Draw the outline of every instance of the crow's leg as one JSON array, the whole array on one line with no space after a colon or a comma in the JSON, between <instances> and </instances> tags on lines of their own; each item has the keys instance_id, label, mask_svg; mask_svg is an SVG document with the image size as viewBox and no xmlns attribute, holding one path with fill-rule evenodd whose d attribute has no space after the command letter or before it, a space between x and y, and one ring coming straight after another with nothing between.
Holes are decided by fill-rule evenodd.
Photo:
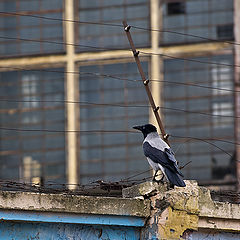
<instances>
[{"instance_id":1,"label":"crow's leg","mask_svg":"<svg viewBox=\"0 0 240 240\"><path fill-rule=\"evenodd\" d=\"M158 171L159 170L156 170L153 176L152 181L156 181L156 179L155 178Z\"/></svg>"},{"instance_id":2,"label":"crow's leg","mask_svg":"<svg viewBox=\"0 0 240 240\"><path fill-rule=\"evenodd\" d=\"M164 175L165 174L162 174L162 178L160 180L156 180L156 177L159 170L156 170L154 175L152 179L153 182L156 181L154 182L161 183L159 182L163 183Z\"/></svg>"}]
</instances>

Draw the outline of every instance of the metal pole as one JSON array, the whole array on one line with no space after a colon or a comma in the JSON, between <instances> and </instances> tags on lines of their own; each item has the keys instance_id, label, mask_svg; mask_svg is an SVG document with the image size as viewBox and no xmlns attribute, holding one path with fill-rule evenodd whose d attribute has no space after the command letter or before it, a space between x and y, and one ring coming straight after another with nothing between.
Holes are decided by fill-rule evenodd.
<instances>
[{"instance_id":1,"label":"metal pole","mask_svg":"<svg viewBox=\"0 0 240 240\"><path fill-rule=\"evenodd\" d=\"M78 184L78 145L77 147L78 136L76 131L78 130L78 106L75 102L70 104L66 104L67 114L67 126L66 124L67 130L73 131L67 133L67 182L70 190L76 189L76 184ZM67 59L66 71L70 73L66 73L66 96L68 101L78 101L78 80L76 74L70 72L77 72L74 59L75 53L73 45L66 45ZM74 43L75 36L74 35L74 22L65 22L66 34L66 42L70 43ZM74 0L65 0L65 15L66 19L70 20L74 20Z\"/></svg>"},{"instance_id":2,"label":"metal pole","mask_svg":"<svg viewBox=\"0 0 240 240\"><path fill-rule=\"evenodd\" d=\"M129 31L131 27L131 26L128 25L126 21L123 21L123 25L130 45L138 68L140 74L146 91L154 114L156 118L158 124L164 141L169 145L168 138L169 135L165 132L160 116L158 110L159 112L159 107L156 107L154 100L151 93L150 89L148 85L149 83L149 79L146 79L145 75L140 62L138 55L139 55L139 51L136 51L131 35Z\"/></svg>"},{"instance_id":3,"label":"metal pole","mask_svg":"<svg viewBox=\"0 0 240 240\"><path fill-rule=\"evenodd\" d=\"M234 127L235 125L235 141L238 142L240 141L240 120L236 118L240 117L240 92L239 94L240 88L240 69L237 67L235 67L234 72L235 76L234 77L235 80L234 85L234 89L236 92L234 93L235 101L235 117L236 115ZM236 42L240 40L240 1L236 0L234 2L234 33ZM236 188L237 192L240 192L240 162L236 160L236 175L237 181ZM240 46L238 45L234 45L235 54L235 64L239 66L240 60ZM240 146L235 144L236 158L234 159L239 160L240 158Z\"/></svg>"}]
</instances>

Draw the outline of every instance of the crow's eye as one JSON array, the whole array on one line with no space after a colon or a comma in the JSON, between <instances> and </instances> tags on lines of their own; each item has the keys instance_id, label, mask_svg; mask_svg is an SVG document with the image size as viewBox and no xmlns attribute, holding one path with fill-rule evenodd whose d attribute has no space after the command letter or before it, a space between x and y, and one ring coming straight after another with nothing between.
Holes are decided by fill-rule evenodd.
<instances>
[{"instance_id":1,"label":"crow's eye","mask_svg":"<svg viewBox=\"0 0 240 240\"><path fill-rule=\"evenodd\" d=\"M145 127L142 128L145 129Z\"/></svg>"}]
</instances>

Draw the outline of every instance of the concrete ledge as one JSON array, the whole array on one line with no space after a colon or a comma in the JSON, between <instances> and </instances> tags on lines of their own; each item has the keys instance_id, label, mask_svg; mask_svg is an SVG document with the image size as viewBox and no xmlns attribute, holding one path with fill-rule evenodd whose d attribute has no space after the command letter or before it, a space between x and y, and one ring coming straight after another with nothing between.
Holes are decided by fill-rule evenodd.
<instances>
[{"instance_id":1,"label":"concrete ledge","mask_svg":"<svg viewBox=\"0 0 240 240\"><path fill-rule=\"evenodd\" d=\"M229 219L233 219L240 220L240 205L227 202L223 202L213 201L211 198L210 192L207 188L201 187L200 186L199 195L199 217L209 217L214 218Z\"/></svg>"},{"instance_id":2,"label":"concrete ledge","mask_svg":"<svg viewBox=\"0 0 240 240\"><path fill-rule=\"evenodd\" d=\"M198 209L198 203L199 187L196 181L185 180L186 186L185 188L179 187L175 187L174 189L170 189L166 183L162 184L162 183L149 182L145 182L137 185L135 185L129 188L123 189L123 197L134 198L140 199L150 197L152 206L158 205L164 209L164 207L170 206L177 210L182 210L192 214L198 214L199 210Z\"/></svg>"},{"instance_id":3,"label":"concrete ledge","mask_svg":"<svg viewBox=\"0 0 240 240\"><path fill-rule=\"evenodd\" d=\"M22 192L0 191L0 209L5 210L9 209L14 210L26 210L52 212L62 212L69 213L88 214L111 215L129 216L144 217L148 217L150 214L150 200L129 199L106 197L78 196L74 195L54 194L33 193L27 192Z\"/></svg>"},{"instance_id":4,"label":"concrete ledge","mask_svg":"<svg viewBox=\"0 0 240 240\"><path fill-rule=\"evenodd\" d=\"M144 198L152 196L160 192L166 192L168 189L167 184L158 183L150 181L146 181L148 182L141 183L128 188L124 188L122 191L122 194L124 198L135 198L144 199Z\"/></svg>"}]
</instances>

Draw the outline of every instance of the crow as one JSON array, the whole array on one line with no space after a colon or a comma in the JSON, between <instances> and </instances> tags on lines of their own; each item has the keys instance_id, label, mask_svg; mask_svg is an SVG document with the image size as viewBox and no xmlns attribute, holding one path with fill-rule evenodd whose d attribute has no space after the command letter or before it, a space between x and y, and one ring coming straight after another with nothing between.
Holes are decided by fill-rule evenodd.
<instances>
[{"instance_id":1,"label":"crow","mask_svg":"<svg viewBox=\"0 0 240 240\"><path fill-rule=\"evenodd\" d=\"M138 130L142 132L144 137L143 146L143 151L151 167L156 171L153 177L153 182L155 179L155 177L158 170L161 170L163 174L169 182L172 187L175 185L181 187L186 187L185 183L182 178L184 177L178 168L176 159L175 158L174 153L166 142L161 139L157 132L156 127L150 124L139 126L134 126L133 128Z\"/></svg>"}]
</instances>

